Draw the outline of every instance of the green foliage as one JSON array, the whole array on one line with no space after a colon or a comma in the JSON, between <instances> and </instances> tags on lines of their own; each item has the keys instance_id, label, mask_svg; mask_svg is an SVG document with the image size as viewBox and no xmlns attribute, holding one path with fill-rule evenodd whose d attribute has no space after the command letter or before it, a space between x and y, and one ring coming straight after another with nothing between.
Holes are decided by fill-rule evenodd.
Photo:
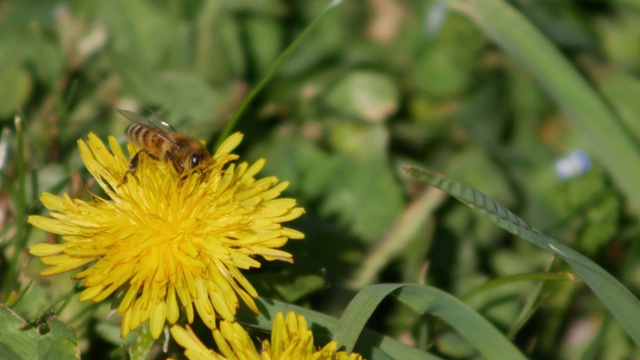
<instances>
[{"instance_id":1,"label":"green foliage","mask_svg":"<svg viewBox=\"0 0 640 360\"><path fill-rule=\"evenodd\" d=\"M521 237L529 242L554 254L568 263L592 289L621 323L630 336L635 340L636 344L640 344L640 301L619 282L602 268L584 256L560 242L545 235L539 230L530 226L521 219L486 195L459 182L410 167L409 172L421 180L446 191L502 228Z\"/></svg>"},{"instance_id":2,"label":"green foliage","mask_svg":"<svg viewBox=\"0 0 640 360\"><path fill-rule=\"evenodd\" d=\"M306 316L320 345L335 335L341 344L373 358L628 358L639 357L639 274L640 148L639 61L640 6L624 0L583 2L480 0L338 2L332 8L329 1L70 1L66 3L8 0L0 3L0 317L0 358L101 358L182 356L173 341L163 354L163 343L134 332L126 341L119 338L119 315L111 312L109 301L99 304L79 302L72 274L41 278L44 265L25 251L33 244L60 240L26 225L26 216L45 213L38 197L44 191L87 200L100 191L78 156L77 141L92 131L102 138L115 134L123 142L127 122L117 115L116 108L160 115L180 131L205 140L210 150L229 132L242 131L246 136L238 152L242 160L267 159L263 173L291 183L284 195L296 198L307 213L290 226L305 233L306 240L287 243L284 250L293 253L293 265L262 261L262 269L245 272L261 297L259 315L242 312L237 317L264 339L276 311L295 310ZM590 167L564 178L553 170L559 159L578 149L589 156ZM405 167L437 171L447 178L414 169L421 179L445 189L481 213L472 212L401 170ZM195 327L202 339L212 335Z\"/></svg>"},{"instance_id":3,"label":"green foliage","mask_svg":"<svg viewBox=\"0 0 640 360\"><path fill-rule=\"evenodd\" d=\"M0 350L0 357L4 359L79 359L76 335L74 328L57 319L52 319L46 315L42 315L32 322L25 321L7 307L0 304Z\"/></svg>"},{"instance_id":4,"label":"green foliage","mask_svg":"<svg viewBox=\"0 0 640 360\"><path fill-rule=\"evenodd\" d=\"M428 313L441 319L450 324L472 344L484 358L498 358L521 359L525 358L512 344L489 323L473 310L454 297L440 290L425 286L401 284L378 284L363 289L351 302L342 317L338 328L335 332L335 338L340 344L344 344L349 352L352 349L357 337L374 310L384 297L396 291L398 300L420 314Z\"/></svg>"}]
</instances>

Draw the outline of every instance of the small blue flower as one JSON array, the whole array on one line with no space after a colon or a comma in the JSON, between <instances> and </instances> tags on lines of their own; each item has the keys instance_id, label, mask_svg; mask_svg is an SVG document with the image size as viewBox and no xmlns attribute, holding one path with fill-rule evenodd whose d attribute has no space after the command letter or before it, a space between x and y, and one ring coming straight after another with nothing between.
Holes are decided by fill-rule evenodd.
<instances>
[{"instance_id":1,"label":"small blue flower","mask_svg":"<svg viewBox=\"0 0 640 360\"><path fill-rule=\"evenodd\" d=\"M591 167L591 163L588 154L581 150L576 150L562 157L555 162L554 168L557 177L563 180L566 180L585 173L589 171Z\"/></svg>"}]
</instances>

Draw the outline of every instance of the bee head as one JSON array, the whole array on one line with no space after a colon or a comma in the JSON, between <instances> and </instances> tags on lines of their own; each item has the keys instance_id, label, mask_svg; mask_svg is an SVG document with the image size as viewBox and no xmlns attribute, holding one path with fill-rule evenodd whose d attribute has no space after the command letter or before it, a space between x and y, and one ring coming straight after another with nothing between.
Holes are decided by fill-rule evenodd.
<instances>
[{"instance_id":1,"label":"bee head","mask_svg":"<svg viewBox=\"0 0 640 360\"><path fill-rule=\"evenodd\" d=\"M195 152L189 156L188 163L189 169L193 169L197 167L207 160L208 160L209 156L209 154L203 149L200 150Z\"/></svg>"}]
</instances>

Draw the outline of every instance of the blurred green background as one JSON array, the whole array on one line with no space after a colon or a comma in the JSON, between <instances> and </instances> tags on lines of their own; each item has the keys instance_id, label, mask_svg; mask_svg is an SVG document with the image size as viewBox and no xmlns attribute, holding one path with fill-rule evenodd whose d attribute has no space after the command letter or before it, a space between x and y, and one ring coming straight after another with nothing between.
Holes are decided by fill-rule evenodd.
<instances>
[{"instance_id":1,"label":"blurred green background","mask_svg":"<svg viewBox=\"0 0 640 360\"><path fill-rule=\"evenodd\" d=\"M568 268L541 250L511 236L454 201L406 176L403 166L425 167L480 189L536 227L595 260L636 294L640 293L640 272L637 211L605 157L597 154L603 143L588 137L536 73L475 24L473 14L458 12L466 1L347 1L335 8L301 44L244 113L235 129L246 135L238 151L244 160L268 159L263 175L274 175L291 183L285 195L296 198L308 213L291 226L306 233L305 241L290 242L285 249L294 254L295 264L265 263L261 270L248 274L262 294L338 316L360 288L376 282L428 283L461 298L513 338L513 343L532 358L613 359L640 357L639 351L595 296L580 282L559 278L539 284L534 274L567 272ZM93 131L103 139L112 134L124 142L124 130L129 123L114 110L126 109L148 115L155 111L180 131L206 140L211 148L242 100L282 52L325 8L329 1L229 0L68 1L64 2L6 0L0 3L0 181L0 248L3 283L16 236L25 236L28 244L44 241L49 235L34 229L19 230L28 214L45 213L37 197L42 192L65 193L87 199L90 191L98 191L79 158L75 141ZM543 33L599 94L600 98L636 146L640 128L640 4L630 0L556 1L513 1L507 2ZM416 316L391 302L384 302L368 326L390 336L399 337L446 358L471 358L475 350L445 325ZM76 329L81 350L87 358L121 358L118 322L105 320L109 304L79 304L76 297L59 317ZM41 262L26 255L18 279L21 290L34 281L13 310L26 319L50 301L74 287L66 275L40 279ZM20 197L15 115L21 115L25 139L26 193ZM588 157L591 165L566 174L556 172L557 162L577 150ZM524 281L506 280L500 285L481 287L491 280L531 273ZM522 320L522 307L531 301L533 308ZM618 143L614 136L603 144Z\"/></svg>"}]
</instances>

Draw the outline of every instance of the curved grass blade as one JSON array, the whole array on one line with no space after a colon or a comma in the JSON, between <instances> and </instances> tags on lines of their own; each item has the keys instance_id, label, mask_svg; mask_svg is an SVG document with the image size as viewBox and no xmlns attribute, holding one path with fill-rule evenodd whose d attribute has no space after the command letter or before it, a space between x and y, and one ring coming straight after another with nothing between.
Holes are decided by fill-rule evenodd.
<instances>
[{"instance_id":1,"label":"curved grass blade","mask_svg":"<svg viewBox=\"0 0 640 360\"><path fill-rule=\"evenodd\" d=\"M378 305L387 295L392 294L399 300L420 314L428 313L441 319L455 329L480 352L483 358L494 359L525 359L524 355L512 344L508 338L474 310L455 297L439 289L427 286L412 284L376 284L368 287L359 292L346 309L341 319L334 338L341 345L345 345L348 352L352 349L359 334L372 313Z\"/></svg>"},{"instance_id":2,"label":"curved grass blade","mask_svg":"<svg viewBox=\"0 0 640 360\"><path fill-rule=\"evenodd\" d=\"M590 149L597 157L626 195L636 212L640 212L640 191L637 185L637 180L640 176L640 153L638 145L626 129L621 121L605 103L603 99L551 42L524 17L504 0L445 0L449 6L467 16L501 47L521 64L528 69L554 99L591 146Z\"/></svg>"},{"instance_id":3,"label":"curved grass blade","mask_svg":"<svg viewBox=\"0 0 640 360\"><path fill-rule=\"evenodd\" d=\"M393 292L402 287L402 284L380 284L366 287L357 294L344 312L335 332L334 338L339 344L345 346L347 352L351 352L362 330L365 326L367 321L383 299Z\"/></svg>"},{"instance_id":4,"label":"curved grass blade","mask_svg":"<svg viewBox=\"0 0 640 360\"><path fill-rule=\"evenodd\" d=\"M636 344L640 346L640 301L621 283L598 265L586 257L560 242L544 234L539 230L532 227L488 196L460 182L426 171L413 168L406 168L407 172L418 179L443 190L493 222L500 227L514 234L519 236L525 240L554 254L566 261L603 302L620 323Z\"/></svg>"},{"instance_id":5,"label":"curved grass blade","mask_svg":"<svg viewBox=\"0 0 640 360\"><path fill-rule=\"evenodd\" d=\"M330 12L334 8L342 2L341 0L333 0L323 11L319 16L315 18L291 44L286 48L269 68L258 84L253 88L242 102L219 136L214 148L216 150L231 133L235 127L241 116L251 102L266 85L273 79L287 59L292 55L306 37L313 31Z\"/></svg>"},{"instance_id":6,"label":"curved grass blade","mask_svg":"<svg viewBox=\"0 0 640 360\"><path fill-rule=\"evenodd\" d=\"M256 303L260 311L258 315L246 308L240 308L236 318L241 323L267 332L271 331L271 325L276 313L281 311L285 314L290 311L303 315L313 332L316 343L331 340L331 334L334 334L339 324L339 320L333 317L302 307L287 303L265 298L258 298ZM422 360L436 360L440 358L417 348L402 343L394 339L376 332L368 329L364 329L361 336L358 340L358 349L368 349L374 353L379 350L393 359Z\"/></svg>"}]
</instances>

